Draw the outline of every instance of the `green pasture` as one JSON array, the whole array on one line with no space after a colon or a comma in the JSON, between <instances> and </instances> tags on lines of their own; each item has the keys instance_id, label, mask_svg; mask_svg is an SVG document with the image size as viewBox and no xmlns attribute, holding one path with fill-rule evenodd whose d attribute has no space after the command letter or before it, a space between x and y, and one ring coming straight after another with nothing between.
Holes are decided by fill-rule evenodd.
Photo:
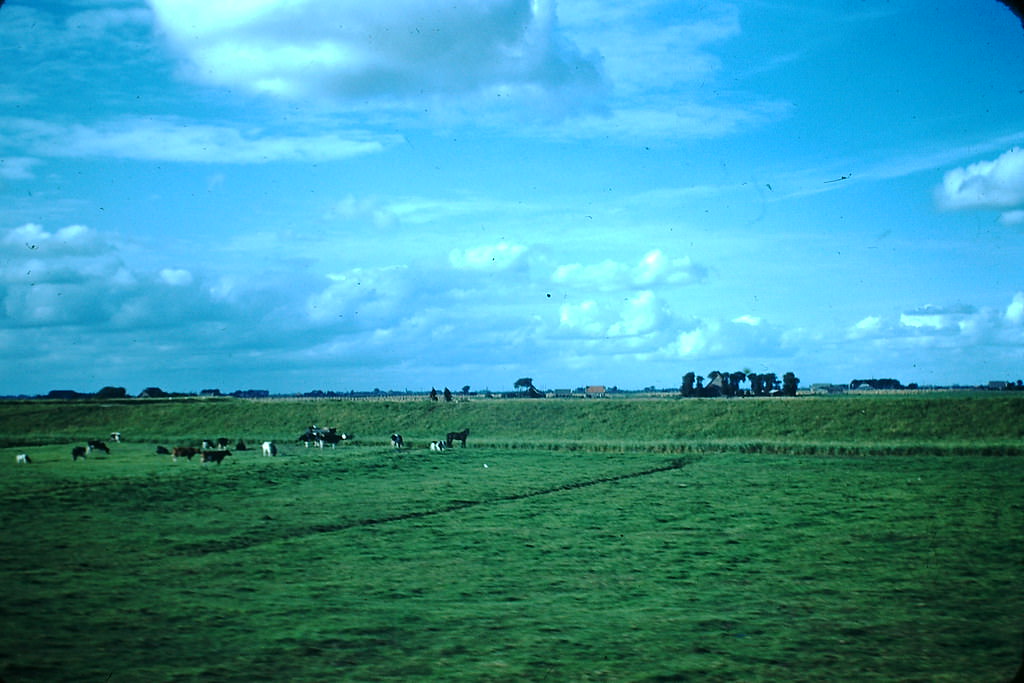
<instances>
[{"instance_id":1,"label":"green pasture","mask_svg":"<svg viewBox=\"0 0 1024 683\"><path fill-rule=\"evenodd\" d=\"M0 537L0 676L7 683L22 681L862 681L1008 681L1020 663L1024 618L1024 483L1019 398L911 397L730 401L474 401L452 404L328 401L0 402L0 495L4 532ZM154 447L219 436L280 442L282 456L264 459L257 450L235 452L218 466L154 455ZM311 422L356 433L357 441L320 452L292 441ZM73 463L70 447L115 430L127 441ZM426 441L470 426L469 446L431 454ZM396 453L387 439L397 429L414 445ZM33 457L30 466L14 463L20 451Z\"/></svg>"}]
</instances>

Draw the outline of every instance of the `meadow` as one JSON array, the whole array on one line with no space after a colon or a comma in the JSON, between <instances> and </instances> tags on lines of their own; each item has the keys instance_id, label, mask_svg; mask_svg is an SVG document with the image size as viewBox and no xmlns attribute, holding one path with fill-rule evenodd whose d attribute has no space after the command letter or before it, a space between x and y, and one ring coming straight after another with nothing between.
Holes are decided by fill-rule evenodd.
<instances>
[{"instance_id":1,"label":"meadow","mask_svg":"<svg viewBox=\"0 0 1024 683\"><path fill-rule=\"evenodd\" d=\"M5 681L526 681L1008 681L1020 663L1024 607L1024 399L1002 394L728 400L475 400L460 402L174 400L93 402L0 401L0 497L4 532L0 537L0 676ZM237 451L218 466L154 455L156 447L220 437L278 441L282 455L265 459L258 450ZM313 422L357 435L334 450L304 449L295 438ZM126 441L72 463L70 448L121 430ZM427 441L470 426L469 446L431 454ZM388 436L400 430L411 446L395 452ZM14 463L23 451L33 464Z\"/></svg>"}]
</instances>

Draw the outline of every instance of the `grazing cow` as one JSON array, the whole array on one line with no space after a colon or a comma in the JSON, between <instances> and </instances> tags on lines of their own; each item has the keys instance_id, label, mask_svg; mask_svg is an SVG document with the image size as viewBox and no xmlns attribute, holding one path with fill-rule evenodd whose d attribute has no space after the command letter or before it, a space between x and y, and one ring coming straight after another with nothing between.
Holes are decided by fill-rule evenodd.
<instances>
[{"instance_id":1,"label":"grazing cow","mask_svg":"<svg viewBox=\"0 0 1024 683\"><path fill-rule=\"evenodd\" d=\"M430 443L430 451L443 452L448 446L446 440L441 440L439 441L434 441Z\"/></svg>"},{"instance_id":2,"label":"grazing cow","mask_svg":"<svg viewBox=\"0 0 1024 683\"><path fill-rule=\"evenodd\" d=\"M402 436L396 432L391 435L391 440L393 447L399 449L404 446L404 440Z\"/></svg>"},{"instance_id":3,"label":"grazing cow","mask_svg":"<svg viewBox=\"0 0 1024 683\"><path fill-rule=\"evenodd\" d=\"M98 440L89 440L87 446L87 452L91 452L93 450L101 450L108 454L110 453L109 447L102 441Z\"/></svg>"},{"instance_id":4,"label":"grazing cow","mask_svg":"<svg viewBox=\"0 0 1024 683\"><path fill-rule=\"evenodd\" d=\"M30 464L32 461L28 455L24 453L16 454L16 463L21 464Z\"/></svg>"},{"instance_id":5,"label":"grazing cow","mask_svg":"<svg viewBox=\"0 0 1024 683\"><path fill-rule=\"evenodd\" d=\"M192 458L198 453L198 449L188 446L178 446L173 448L172 456L172 460L175 461L180 457L184 457L191 461Z\"/></svg>"},{"instance_id":6,"label":"grazing cow","mask_svg":"<svg viewBox=\"0 0 1024 683\"><path fill-rule=\"evenodd\" d=\"M321 435L318 444L322 449L325 444L329 444L332 448L336 448L337 444L342 441L351 439L352 435L344 433L340 434L336 433L335 429L331 428L328 432Z\"/></svg>"},{"instance_id":7,"label":"grazing cow","mask_svg":"<svg viewBox=\"0 0 1024 683\"><path fill-rule=\"evenodd\" d=\"M122 436L120 432L113 432L110 435L109 439L115 442L119 444L122 440Z\"/></svg>"},{"instance_id":8,"label":"grazing cow","mask_svg":"<svg viewBox=\"0 0 1024 683\"><path fill-rule=\"evenodd\" d=\"M74 461L76 461L80 458L85 459L87 455L87 451L86 447L82 446L74 446L71 453Z\"/></svg>"},{"instance_id":9,"label":"grazing cow","mask_svg":"<svg viewBox=\"0 0 1024 683\"><path fill-rule=\"evenodd\" d=\"M446 437L446 441L448 448L452 447L454 441L461 441L461 446L465 448L470 429L467 428L460 432L449 432Z\"/></svg>"},{"instance_id":10,"label":"grazing cow","mask_svg":"<svg viewBox=\"0 0 1024 683\"><path fill-rule=\"evenodd\" d=\"M201 463L205 464L207 463L214 462L219 465L225 457L231 454L229 450L210 450L208 451L203 451L202 454Z\"/></svg>"},{"instance_id":11,"label":"grazing cow","mask_svg":"<svg viewBox=\"0 0 1024 683\"><path fill-rule=\"evenodd\" d=\"M235 450L239 450L243 451L248 449L244 441L240 439L236 444Z\"/></svg>"},{"instance_id":12,"label":"grazing cow","mask_svg":"<svg viewBox=\"0 0 1024 683\"><path fill-rule=\"evenodd\" d=\"M264 441L262 444L262 450L263 456L272 457L277 455L278 451L276 445L273 441Z\"/></svg>"},{"instance_id":13,"label":"grazing cow","mask_svg":"<svg viewBox=\"0 0 1024 683\"><path fill-rule=\"evenodd\" d=\"M170 454L170 451L165 447L159 444L156 448L156 454L161 455L165 455Z\"/></svg>"},{"instance_id":14,"label":"grazing cow","mask_svg":"<svg viewBox=\"0 0 1024 683\"><path fill-rule=\"evenodd\" d=\"M229 438L222 437L217 439L217 444L220 449L225 449L229 446L230 442Z\"/></svg>"},{"instance_id":15,"label":"grazing cow","mask_svg":"<svg viewBox=\"0 0 1024 683\"><path fill-rule=\"evenodd\" d=\"M355 437L352 434L346 433L337 434L336 428L323 428L312 424L297 440L304 442L307 449L311 443L322 449L326 443L333 448L341 441L351 440Z\"/></svg>"}]
</instances>

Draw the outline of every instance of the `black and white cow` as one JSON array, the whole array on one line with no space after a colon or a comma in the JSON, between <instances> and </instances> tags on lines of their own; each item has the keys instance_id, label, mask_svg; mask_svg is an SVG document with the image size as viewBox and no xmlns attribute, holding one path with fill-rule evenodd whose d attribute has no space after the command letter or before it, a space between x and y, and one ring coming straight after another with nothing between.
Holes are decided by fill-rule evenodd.
<instances>
[{"instance_id":1,"label":"black and white cow","mask_svg":"<svg viewBox=\"0 0 1024 683\"><path fill-rule=\"evenodd\" d=\"M165 447L161 445L157 445L159 446L156 446L156 454L161 455L166 455L170 454L170 451Z\"/></svg>"},{"instance_id":2,"label":"black and white cow","mask_svg":"<svg viewBox=\"0 0 1024 683\"><path fill-rule=\"evenodd\" d=\"M440 452L444 451L448 447L447 440L440 440L438 441L432 441L430 444L430 451Z\"/></svg>"},{"instance_id":3,"label":"black and white cow","mask_svg":"<svg viewBox=\"0 0 1024 683\"><path fill-rule=\"evenodd\" d=\"M264 441L262 444L262 452L263 456L270 457L277 456L278 450L276 444L272 441Z\"/></svg>"},{"instance_id":4,"label":"black and white cow","mask_svg":"<svg viewBox=\"0 0 1024 683\"><path fill-rule=\"evenodd\" d=\"M76 461L80 458L85 459L88 452L85 446L74 446L71 453L72 455L73 461Z\"/></svg>"},{"instance_id":5,"label":"black and white cow","mask_svg":"<svg viewBox=\"0 0 1024 683\"><path fill-rule=\"evenodd\" d=\"M231 455L231 452L227 450L210 450L202 452L201 463L205 464L207 463L214 462L219 465L227 456Z\"/></svg>"},{"instance_id":6,"label":"black and white cow","mask_svg":"<svg viewBox=\"0 0 1024 683\"><path fill-rule=\"evenodd\" d=\"M21 464L31 464L32 462L31 458L25 453L21 453L16 455L16 463Z\"/></svg>"},{"instance_id":7,"label":"black and white cow","mask_svg":"<svg viewBox=\"0 0 1024 683\"><path fill-rule=\"evenodd\" d=\"M109 437L113 442L120 443L122 440L122 434L119 432L112 432Z\"/></svg>"},{"instance_id":8,"label":"black and white cow","mask_svg":"<svg viewBox=\"0 0 1024 683\"><path fill-rule=\"evenodd\" d=\"M110 453L109 447L102 441L98 440L89 440L87 444L87 452L91 452L93 450L101 450L108 454Z\"/></svg>"},{"instance_id":9,"label":"black and white cow","mask_svg":"<svg viewBox=\"0 0 1024 683\"><path fill-rule=\"evenodd\" d=\"M399 449L404 446L404 440L401 434L393 433L391 436L391 440L393 447Z\"/></svg>"}]
</instances>

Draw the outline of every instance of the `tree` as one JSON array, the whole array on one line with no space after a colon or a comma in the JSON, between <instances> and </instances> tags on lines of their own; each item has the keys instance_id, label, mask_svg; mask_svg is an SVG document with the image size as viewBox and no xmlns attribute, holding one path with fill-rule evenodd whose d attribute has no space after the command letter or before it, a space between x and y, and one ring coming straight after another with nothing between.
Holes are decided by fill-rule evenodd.
<instances>
[{"instance_id":1,"label":"tree","mask_svg":"<svg viewBox=\"0 0 1024 683\"><path fill-rule=\"evenodd\" d=\"M105 386L96 393L96 398L103 399L112 399L125 398L127 394L126 390L122 387Z\"/></svg>"},{"instance_id":2,"label":"tree","mask_svg":"<svg viewBox=\"0 0 1024 683\"><path fill-rule=\"evenodd\" d=\"M799 378L797 378L793 372L787 372L783 375L782 384L782 395L787 396L796 396L799 383Z\"/></svg>"},{"instance_id":3,"label":"tree","mask_svg":"<svg viewBox=\"0 0 1024 683\"><path fill-rule=\"evenodd\" d=\"M533 382L532 378L524 377L517 380L514 385L514 388L519 389L525 389L533 387Z\"/></svg>"},{"instance_id":4,"label":"tree","mask_svg":"<svg viewBox=\"0 0 1024 683\"><path fill-rule=\"evenodd\" d=\"M462 395L468 395L470 391L470 386L468 385L464 385L461 390Z\"/></svg>"},{"instance_id":5,"label":"tree","mask_svg":"<svg viewBox=\"0 0 1024 683\"><path fill-rule=\"evenodd\" d=\"M682 379L682 383L680 388L680 392L683 397L693 397L695 390L695 384L696 376L694 372L690 371L685 374Z\"/></svg>"}]
</instances>

